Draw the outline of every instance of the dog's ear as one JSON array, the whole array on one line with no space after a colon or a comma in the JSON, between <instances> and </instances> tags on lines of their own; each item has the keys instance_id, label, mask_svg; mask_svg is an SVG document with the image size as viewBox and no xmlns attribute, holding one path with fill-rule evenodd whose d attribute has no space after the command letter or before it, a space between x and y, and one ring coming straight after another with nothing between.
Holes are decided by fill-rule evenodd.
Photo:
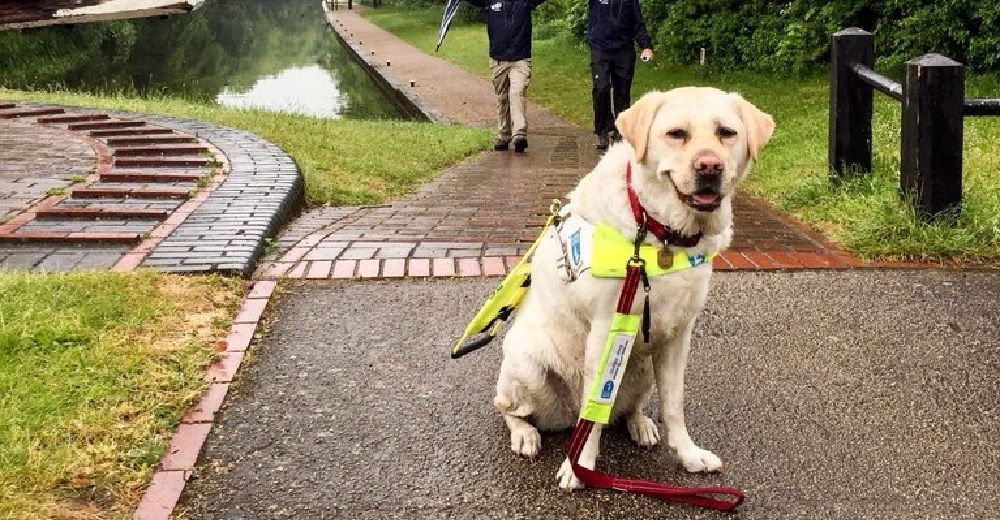
<instances>
[{"instance_id":1,"label":"dog's ear","mask_svg":"<svg viewBox=\"0 0 1000 520\"><path fill-rule=\"evenodd\" d=\"M760 110L737 93L731 93L737 108L744 123L747 129L747 142L750 159L756 159L760 150L770 139L773 133L775 126L772 116Z\"/></svg>"},{"instance_id":2,"label":"dog's ear","mask_svg":"<svg viewBox=\"0 0 1000 520\"><path fill-rule=\"evenodd\" d=\"M616 127L624 139L632 146L635 151L638 162L643 163L646 157L649 135L652 122L659 108L664 101L663 94L659 92L651 92L644 95L628 109L621 113L616 120Z\"/></svg>"}]
</instances>

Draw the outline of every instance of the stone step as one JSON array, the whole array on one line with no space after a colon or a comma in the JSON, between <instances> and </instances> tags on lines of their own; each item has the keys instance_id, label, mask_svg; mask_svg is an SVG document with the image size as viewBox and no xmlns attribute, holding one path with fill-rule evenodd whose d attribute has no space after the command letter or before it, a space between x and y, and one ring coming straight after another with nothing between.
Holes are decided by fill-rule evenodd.
<instances>
[{"instance_id":1,"label":"stone step","mask_svg":"<svg viewBox=\"0 0 1000 520\"><path fill-rule=\"evenodd\" d=\"M114 151L114 156L119 157L126 157L147 156L151 157L164 156L175 156L198 155L209 151L207 146L196 144L158 144L142 146L135 146L123 148L119 148Z\"/></svg>"},{"instance_id":2,"label":"stone step","mask_svg":"<svg viewBox=\"0 0 1000 520\"><path fill-rule=\"evenodd\" d=\"M206 173L172 172L162 172L139 170L123 170L117 169L100 175L101 180L108 182L127 182L146 183L169 182L196 182L209 175Z\"/></svg>"},{"instance_id":3,"label":"stone step","mask_svg":"<svg viewBox=\"0 0 1000 520\"><path fill-rule=\"evenodd\" d=\"M214 158L189 156L190 157L169 157L143 156L141 157L120 157L115 159L114 166L118 168L169 168L202 167L209 166L214 160Z\"/></svg>"},{"instance_id":4,"label":"stone step","mask_svg":"<svg viewBox=\"0 0 1000 520\"><path fill-rule=\"evenodd\" d=\"M67 219L113 220L126 219L162 220L169 217L170 212L165 210L130 208L99 208L77 207L63 207L57 206L52 208L43 209L36 211L36 220Z\"/></svg>"},{"instance_id":5,"label":"stone step","mask_svg":"<svg viewBox=\"0 0 1000 520\"><path fill-rule=\"evenodd\" d=\"M140 127L146 125L146 121L114 120L107 120L107 121L79 123L75 124L70 124L68 128L75 131L82 130L91 130L114 129L137 127Z\"/></svg>"},{"instance_id":6,"label":"stone step","mask_svg":"<svg viewBox=\"0 0 1000 520\"><path fill-rule=\"evenodd\" d=\"M73 123L87 122L108 120L109 116L105 114L69 114L71 115L54 116L42 117L38 118L37 122L43 124L50 124Z\"/></svg>"},{"instance_id":7,"label":"stone step","mask_svg":"<svg viewBox=\"0 0 1000 520\"><path fill-rule=\"evenodd\" d=\"M191 197L191 190L184 188L162 187L158 188L154 187L100 187L99 185L76 189L71 192L71 198L78 199L113 198L186 199Z\"/></svg>"},{"instance_id":8,"label":"stone step","mask_svg":"<svg viewBox=\"0 0 1000 520\"><path fill-rule=\"evenodd\" d=\"M90 132L90 137L101 138L119 136L138 136L174 134L173 130L165 128L149 126L145 127L117 128L113 129L95 130Z\"/></svg>"},{"instance_id":9,"label":"stone step","mask_svg":"<svg viewBox=\"0 0 1000 520\"><path fill-rule=\"evenodd\" d=\"M183 199L144 199L137 197L125 198L127 197L107 197L109 198L87 199L79 199L67 198L60 201L57 207L64 208L116 209L154 209L162 211L172 212L185 202Z\"/></svg>"},{"instance_id":10,"label":"stone step","mask_svg":"<svg viewBox=\"0 0 1000 520\"><path fill-rule=\"evenodd\" d=\"M60 108L35 108L31 109L16 109L4 111L0 111L0 119L14 119L28 117L37 117L41 116L65 113L65 110Z\"/></svg>"},{"instance_id":11,"label":"stone step","mask_svg":"<svg viewBox=\"0 0 1000 520\"><path fill-rule=\"evenodd\" d=\"M17 105L15 103L5 102L0 102L0 110L4 110L9 109L16 108Z\"/></svg>"},{"instance_id":12,"label":"stone step","mask_svg":"<svg viewBox=\"0 0 1000 520\"><path fill-rule=\"evenodd\" d=\"M193 136L177 135L140 135L138 136L116 137L107 139L106 144L113 147L130 147L151 145L158 144L172 144L195 143L199 140Z\"/></svg>"},{"instance_id":13,"label":"stone step","mask_svg":"<svg viewBox=\"0 0 1000 520\"><path fill-rule=\"evenodd\" d=\"M142 234L133 232L26 232L16 233L0 233L0 243L61 243L84 244L125 244L130 245L135 244L142 240Z\"/></svg>"}]
</instances>

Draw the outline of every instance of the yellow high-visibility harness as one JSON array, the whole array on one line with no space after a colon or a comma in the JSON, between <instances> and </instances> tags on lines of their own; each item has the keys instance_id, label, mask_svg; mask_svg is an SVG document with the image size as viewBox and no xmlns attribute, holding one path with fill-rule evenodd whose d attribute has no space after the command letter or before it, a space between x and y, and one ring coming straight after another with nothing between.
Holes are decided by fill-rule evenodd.
<instances>
[{"instance_id":1,"label":"yellow high-visibility harness","mask_svg":"<svg viewBox=\"0 0 1000 520\"><path fill-rule=\"evenodd\" d=\"M556 199L552 204L550 214L541 232L517 264L497 287L478 311L452 349L452 358L459 358L490 343L523 300L530 286L531 258L538 245L564 217L558 214L562 204ZM592 227L589 273L594 277L625 279L626 265L635 253L633 240L622 235L609 225L600 222ZM648 277L656 277L692 268L710 262L717 255L689 255L680 251L667 254L668 262L664 262L664 249L644 242L639 248L639 255L645 263L645 269ZM632 323L619 320L619 325L628 325ZM639 325L635 324L634 330L638 331Z\"/></svg>"},{"instance_id":2,"label":"yellow high-visibility harness","mask_svg":"<svg viewBox=\"0 0 1000 520\"><path fill-rule=\"evenodd\" d=\"M643 242L649 225L655 225L654 234L665 242L670 230L650 217L641 206L631 184L631 163L626 172L626 187L639 230L634 240L623 236L610 226L602 223L577 227L570 236L570 244L562 243L563 258L561 267L567 269L568 281L573 281L583 269L595 277L624 279L605 345L592 383L569 442L568 455L574 474L590 487L613 489L720 510L733 510L745 499L741 489L727 486L715 486L688 488L641 480L618 477L582 467L580 461L581 453L595 423L608 424L616 397L636 337L641 327L648 342L649 308L649 278L693 268L711 262L716 254L690 255L680 252L670 253L665 244L662 248ZM514 269L507 275L466 328L464 334L452 348L452 358L458 358L490 343L524 298L530 285L531 257L538 245L563 218L559 215L560 205L558 200L553 202L550 216L544 228ZM642 315L631 314L634 300L640 282L645 287L646 299ZM581 236L585 228L590 232L589 266L581 267L583 240ZM700 232L693 241L700 240Z\"/></svg>"}]
</instances>

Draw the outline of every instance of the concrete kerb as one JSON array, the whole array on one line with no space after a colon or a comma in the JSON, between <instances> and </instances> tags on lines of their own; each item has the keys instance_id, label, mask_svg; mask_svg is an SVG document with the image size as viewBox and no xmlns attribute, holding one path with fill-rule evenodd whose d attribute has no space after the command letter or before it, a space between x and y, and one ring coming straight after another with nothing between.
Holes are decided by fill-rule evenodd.
<instances>
[{"instance_id":1,"label":"concrete kerb","mask_svg":"<svg viewBox=\"0 0 1000 520\"><path fill-rule=\"evenodd\" d=\"M410 115L421 117L433 122L446 124L453 122L448 118L433 108L411 89L407 88L405 83L398 80L370 57L361 46L350 39L350 34L342 27L336 23L335 12L327 10L324 3L324 9L328 26L343 46L347 49L349 54L375 81L376 85Z\"/></svg>"},{"instance_id":2,"label":"concrete kerb","mask_svg":"<svg viewBox=\"0 0 1000 520\"><path fill-rule=\"evenodd\" d=\"M217 343L219 357L208 369L204 377L209 385L197 402L188 409L171 439L170 446L161 459L133 515L134 520L166 520L170 518L187 482L192 474L203 445L211 430L232 382L252 342L268 304L276 288L276 281L257 281L252 287L243 301L226 336Z\"/></svg>"}]
</instances>

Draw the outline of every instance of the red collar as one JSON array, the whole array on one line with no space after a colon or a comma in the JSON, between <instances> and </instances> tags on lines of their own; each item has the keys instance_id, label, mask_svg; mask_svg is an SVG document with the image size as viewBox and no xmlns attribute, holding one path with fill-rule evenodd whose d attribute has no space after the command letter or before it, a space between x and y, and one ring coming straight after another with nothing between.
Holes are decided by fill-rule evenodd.
<instances>
[{"instance_id":1,"label":"red collar","mask_svg":"<svg viewBox=\"0 0 1000 520\"><path fill-rule=\"evenodd\" d=\"M664 244L682 247L696 247L704 234L700 232L692 236L685 235L662 224L649 214L642 206L632 186L632 171L631 162L628 162L626 172L626 184L629 201L633 215L640 230L644 229L652 234Z\"/></svg>"}]
</instances>

